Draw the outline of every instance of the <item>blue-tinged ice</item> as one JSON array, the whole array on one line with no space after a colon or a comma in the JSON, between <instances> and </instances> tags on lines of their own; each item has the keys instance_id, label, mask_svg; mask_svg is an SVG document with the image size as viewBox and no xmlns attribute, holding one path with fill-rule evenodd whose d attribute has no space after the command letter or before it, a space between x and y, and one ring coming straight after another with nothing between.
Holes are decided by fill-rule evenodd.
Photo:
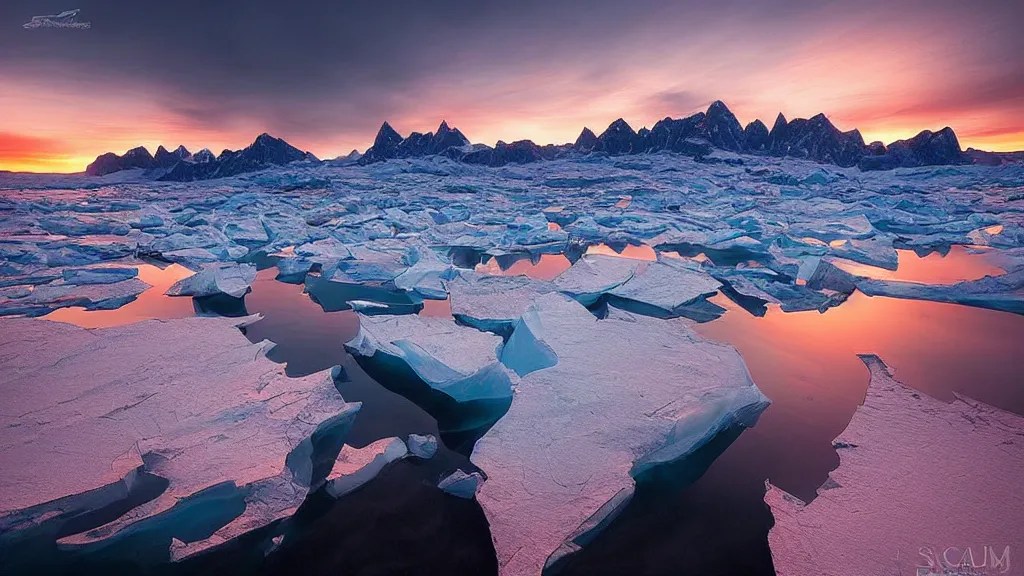
<instances>
[{"instance_id":1,"label":"blue-tinged ice","mask_svg":"<svg viewBox=\"0 0 1024 576\"><path fill-rule=\"evenodd\" d=\"M409 368L428 386L460 403L506 399L512 396L512 383L506 368L498 361L497 350L502 343L501 337L459 325L449 319L412 315L390 316L360 316L359 333L345 345L355 355L376 362L386 359L399 362ZM459 342L457 347L452 347L451 342Z\"/></svg>"},{"instance_id":2,"label":"blue-tinged ice","mask_svg":"<svg viewBox=\"0 0 1024 576\"><path fill-rule=\"evenodd\" d=\"M166 294L170 296L181 296L208 297L222 294L235 298L241 298L248 292L256 277L257 271L255 266L251 264L220 263L205 266L200 271L193 275L178 281L167 290Z\"/></svg>"},{"instance_id":3,"label":"blue-tinged ice","mask_svg":"<svg viewBox=\"0 0 1024 576\"><path fill-rule=\"evenodd\" d=\"M662 464L688 465L688 457L721 432L753 425L768 402L753 383L740 356L732 347L704 340L681 321L652 318L611 309L606 319L598 319L578 302L558 293L538 295L529 309L535 320L518 323L510 343L524 330L531 332L515 355L521 361L543 346L556 362L544 368L524 372L508 412L477 443L471 459L488 476L476 495L488 518L503 574L538 574L545 565L553 565L584 543L625 503L637 477L656 472ZM707 463L692 462L696 472Z\"/></svg>"}]
</instances>

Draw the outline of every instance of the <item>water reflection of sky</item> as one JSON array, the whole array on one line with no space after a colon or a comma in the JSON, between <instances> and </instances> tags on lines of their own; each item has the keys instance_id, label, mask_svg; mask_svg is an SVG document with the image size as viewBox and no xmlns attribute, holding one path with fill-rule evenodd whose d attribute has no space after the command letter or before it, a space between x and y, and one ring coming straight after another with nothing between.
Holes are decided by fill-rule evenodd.
<instances>
[{"instance_id":1,"label":"water reflection of sky","mask_svg":"<svg viewBox=\"0 0 1024 576\"><path fill-rule=\"evenodd\" d=\"M956 245L944 256L935 251L924 257L918 256L915 252L907 250L897 250L898 258L898 269L893 271L845 260L836 260L836 264L841 268L854 274L882 280L892 280L933 284L953 284L961 281L978 279L988 276L997 276L1005 274L1004 270L991 263L985 250L978 248L969 249L963 246Z\"/></svg>"},{"instance_id":2,"label":"water reflection of sky","mask_svg":"<svg viewBox=\"0 0 1024 576\"><path fill-rule=\"evenodd\" d=\"M189 317L195 314L192 299L185 297L169 297L164 295L165 291L177 281L195 273L179 264L172 264L162 268L149 264L138 264L138 278L151 286L133 301L115 310L100 310L88 311L80 307L61 308L45 316L45 319L65 322L88 328L95 328L122 325L149 319L167 319Z\"/></svg>"}]
</instances>

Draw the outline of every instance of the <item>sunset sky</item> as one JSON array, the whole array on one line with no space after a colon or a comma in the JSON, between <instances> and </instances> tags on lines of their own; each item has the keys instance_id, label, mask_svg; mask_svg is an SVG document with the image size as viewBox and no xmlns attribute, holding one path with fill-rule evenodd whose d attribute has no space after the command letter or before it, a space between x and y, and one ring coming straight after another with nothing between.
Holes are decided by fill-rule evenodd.
<instances>
[{"instance_id":1,"label":"sunset sky","mask_svg":"<svg viewBox=\"0 0 1024 576\"><path fill-rule=\"evenodd\" d=\"M840 129L859 128L867 141L904 139L926 128L954 127L964 148L1024 150L1024 1L855 1L528 0L493 2L482 0L257 0L148 2L113 0L80 0L72 4L42 0L0 1L0 170L75 172L105 150L120 153L136 145L220 149L243 147L265 130L325 159L368 146L384 119L402 133L433 130L443 118L477 143L528 138L540 143L572 142L584 125L599 132L620 116L636 128L704 109L716 98L725 101L744 124L758 117L770 126L779 111L791 119L825 112ZM21 28L33 15L52 14L80 7L79 20L92 22L89 30Z\"/></svg>"}]
</instances>

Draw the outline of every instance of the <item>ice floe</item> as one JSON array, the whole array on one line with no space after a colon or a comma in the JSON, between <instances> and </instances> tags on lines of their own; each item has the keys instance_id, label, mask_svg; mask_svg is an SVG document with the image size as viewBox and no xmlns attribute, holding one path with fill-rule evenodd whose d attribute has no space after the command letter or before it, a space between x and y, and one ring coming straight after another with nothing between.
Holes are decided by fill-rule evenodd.
<instances>
[{"instance_id":1,"label":"ice floe","mask_svg":"<svg viewBox=\"0 0 1024 576\"><path fill-rule=\"evenodd\" d=\"M510 334L514 324L527 308L537 294L555 291L555 286L551 283L532 279L525 276L489 276L461 270L457 276L445 283L451 299L451 310L454 317L466 324L483 330L505 335Z\"/></svg>"},{"instance_id":2,"label":"ice floe","mask_svg":"<svg viewBox=\"0 0 1024 576\"><path fill-rule=\"evenodd\" d=\"M456 470L451 474L442 479L437 486L445 492L459 498L468 499L474 498L483 480L482 476L478 472L467 473L462 470Z\"/></svg>"},{"instance_id":3,"label":"ice floe","mask_svg":"<svg viewBox=\"0 0 1024 576\"><path fill-rule=\"evenodd\" d=\"M410 315L402 316L372 317L360 316L359 334L345 346L362 357L371 357L378 354L392 357L406 364L426 383L457 401L467 401L484 398L506 397L511 394L509 379L501 377L502 371L494 369L499 365L495 352L502 342L497 336L461 326L447 319ZM449 347L452 339L459 341L459 348Z\"/></svg>"},{"instance_id":4,"label":"ice floe","mask_svg":"<svg viewBox=\"0 0 1024 576\"><path fill-rule=\"evenodd\" d=\"M605 526L594 518L611 514L630 499L635 480L665 464L682 461L720 433L735 427L752 426L769 403L753 383L742 360L734 348L704 340L679 320L664 320L615 311L600 321L578 302L552 292L534 298L530 315L518 324L502 359L515 367L530 365L534 356L548 357L548 365L525 371L508 412L476 443L471 460L488 475L476 496L487 515L503 575L536 574L579 548L581 526Z\"/></svg>"},{"instance_id":5,"label":"ice floe","mask_svg":"<svg viewBox=\"0 0 1024 576\"><path fill-rule=\"evenodd\" d=\"M264 358L270 342L250 343L236 327L252 319L202 318L142 322L121 327L87 330L63 323L25 319L0 319L0 386L6 399L0 416L6 434L0 455L5 464L0 470L0 548L13 567L33 560L19 556L19 542L59 537L63 548L81 554L128 555L141 566L169 561L175 539L187 546L175 548L175 557L193 553L293 513L309 492L324 484L360 405L344 402L327 371L302 378L287 378L283 366Z\"/></svg>"},{"instance_id":6,"label":"ice floe","mask_svg":"<svg viewBox=\"0 0 1024 576\"><path fill-rule=\"evenodd\" d=\"M225 295L235 298L240 298L246 294L255 280L257 271L256 266L249 264L219 263L204 266L199 272L175 283L165 293L170 296L183 296L204 297L219 295Z\"/></svg>"},{"instance_id":7,"label":"ice floe","mask_svg":"<svg viewBox=\"0 0 1024 576\"><path fill-rule=\"evenodd\" d=\"M151 286L136 278L106 284L88 284L82 285L66 284L60 280L34 287L29 293L6 297L0 296L0 316L16 315L35 316L44 315L59 308L78 306L90 310L116 309L134 300Z\"/></svg>"},{"instance_id":8,"label":"ice floe","mask_svg":"<svg viewBox=\"0 0 1024 576\"><path fill-rule=\"evenodd\" d=\"M1019 481L1024 474L1024 418L958 395L951 403L937 400L906 386L894 378L893 370L875 355L861 355L872 377L862 406L858 408L849 425L833 442L841 462L807 505L769 483L765 497L776 520L768 536L774 565L778 576L870 574L1012 573L1011 552L1024 546L1024 500L1020 498Z\"/></svg>"}]
</instances>

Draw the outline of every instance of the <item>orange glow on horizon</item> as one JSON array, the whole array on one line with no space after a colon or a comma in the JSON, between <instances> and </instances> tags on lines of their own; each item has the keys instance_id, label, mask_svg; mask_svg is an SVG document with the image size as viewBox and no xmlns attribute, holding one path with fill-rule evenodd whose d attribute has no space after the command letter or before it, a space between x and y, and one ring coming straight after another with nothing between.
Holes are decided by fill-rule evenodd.
<instances>
[{"instance_id":1,"label":"orange glow on horizon","mask_svg":"<svg viewBox=\"0 0 1024 576\"><path fill-rule=\"evenodd\" d=\"M325 159L370 147L380 123L386 120L403 135L435 130L442 119L461 130L475 144L529 139L541 145L572 143L585 126L599 134L619 116L635 129L705 110L712 100L722 98L743 125L758 118L770 128L780 111L790 120L824 112L840 130L859 129L866 142L880 140L886 143L950 125L956 132L962 147L996 151L1024 151L1024 125L1020 98L986 99L986 86L1006 75L978 65L963 47L931 29L890 29L888 23L848 19L831 28L784 41L764 37L760 48L740 43L725 46L710 32L667 47L662 40L638 37L615 47L614 54L564 54L541 61L525 61L499 68L478 65L457 84L424 80L404 86L401 94L416 94L416 98L400 98L378 118L329 115L337 108L325 99L306 101L301 94L281 102L239 100L235 108L219 102L231 114L190 114L181 110L205 110L205 103L185 94L169 93L163 88L127 80L115 84L63 75L0 71L0 125L10 139L0 132L0 170L78 172L103 152L121 153L140 144L154 153L159 143L171 150L181 144L193 151L206 147L214 152L245 147L261 132L268 132ZM321 117L305 127L282 120L267 110L310 104Z\"/></svg>"}]
</instances>

